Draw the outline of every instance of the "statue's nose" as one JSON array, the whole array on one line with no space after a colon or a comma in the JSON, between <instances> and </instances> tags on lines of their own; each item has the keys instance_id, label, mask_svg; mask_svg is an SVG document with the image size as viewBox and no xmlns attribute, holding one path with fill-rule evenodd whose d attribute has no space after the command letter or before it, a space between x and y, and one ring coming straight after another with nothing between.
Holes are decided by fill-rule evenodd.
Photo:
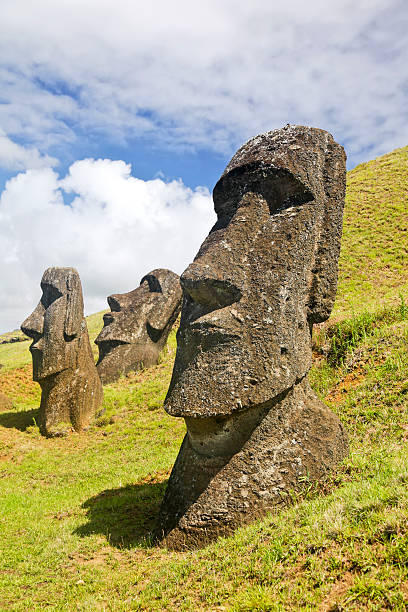
<instances>
[{"instance_id":1,"label":"statue's nose","mask_svg":"<svg viewBox=\"0 0 408 612\"><path fill-rule=\"evenodd\" d=\"M43 334L44 312L44 308L40 302L36 308L26 320L22 323L20 327L24 334L31 338L35 341L37 341L41 338Z\"/></svg>"},{"instance_id":2,"label":"statue's nose","mask_svg":"<svg viewBox=\"0 0 408 612\"><path fill-rule=\"evenodd\" d=\"M208 265L196 263L192 263L185 271L182 275L180 280L182 288L191 297L194 302L203 306L207 309L212 310L222 308L240 300L242 296L242 292L238 286L230 279L215 271Z\"/></svg>"},{"instance_id":3,"label":"statue's nose","mask_svg":"<svg viewBox=\"0 0 408 612\"><path fill-rule=\"evenodd\" d=\"M107 300L112 312L118 312L122 311L125 305L125 298L120 294L116 294L108 297Z\"/></svg>"}]
</instances>

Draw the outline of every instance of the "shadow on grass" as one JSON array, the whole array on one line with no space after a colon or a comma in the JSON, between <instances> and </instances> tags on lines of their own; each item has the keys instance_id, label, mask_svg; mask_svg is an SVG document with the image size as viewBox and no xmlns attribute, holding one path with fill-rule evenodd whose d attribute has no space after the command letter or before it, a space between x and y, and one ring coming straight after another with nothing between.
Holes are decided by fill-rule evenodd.
<instances>
[{"instance_id":1,"label":"shadow on grass","mask_svg":"<svg viewBox=\"0 0 408 612\"><path fill-rule=\"evenodd\" d=\"M161 501L167 484L167 479L163 482L131 485L115 489L106 490L86 501L82 506L86 509L89 522L77 528L74 533L82 537L98 533L105 535L113 546L120 548L132 548L138 546L148 547L154 544L154 535Z\"/></svg>"},{"instance_id":2,"label":"shadow on grass","mask_svg":"<svg viewBox=\"0 0 408 612\"><path fill-rule=\"evenodd\" d=\"M14 428L24 432L27 428L36 424L38 413L38 409L31 409L29 410L25 410L13 412L8 412L0 413L0 426L8 428Z\"/></svg>"}]
</instances>

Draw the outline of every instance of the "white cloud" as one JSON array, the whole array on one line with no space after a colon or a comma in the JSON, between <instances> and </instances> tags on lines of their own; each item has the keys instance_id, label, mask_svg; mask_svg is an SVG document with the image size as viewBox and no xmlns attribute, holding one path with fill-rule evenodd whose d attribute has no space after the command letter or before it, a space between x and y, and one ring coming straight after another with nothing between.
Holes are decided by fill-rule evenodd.
<instances>
[{"instance_id":1,"label":"white cloud","mask_svg":"<svg viewBox=\"0 0 408 612\"><path fill-rule=\"evenodd\" d=\"M14 142L0 129L0 167L14 171L32 168L32 169L52 166L57 165L58 160L47 155L41 155L37 148L33 147L26 147Z\"/></svg>"},{"instance_id":2,"label":"white cloud","mask_svg":"<svg viewBox=\"0 0 408 612\"><path fill-rule=\"evenodd\" d=\"M84 159L73 163L66 177L61 180L51 168L33 169L20 174L8 181L0 199L0 258L2 262L0 319L0 330L5 331L17 327L31 311L41 295L39 284L43 271L51 265L77 267L82 280L87 313L107 308L106 297L111 293L128 291L136 287L145 273L157 267L165 267L180 273L193 258L215 219L211 197L206 188L191 190L180 181L167 183L160 179L145 181L132 177L130 166L121 161ZM70 206L64 204L64 191L75 195Z\"/></svg>"},{"instance_id":3,"label":"white cloud","mask_svg":"<svg viewBox=\"0 0 408 612\"><path fill-rule=\"evenodd\" d=\"M0 106L0 120L7 133L31 138L37 145L65 143L73 139L78 128L88 133L103 133L117 140L143 136L169 146L209 148L229 154L249 136L290 123L305 123L327 129L346 145L352 163L408 142L407 78L408 52L407 39L408 13L405 0L333 0L327 3L322 0L273 2L266 0L238 3L231 0L208 0L200 3L183 0L157 0L151 4L130 0L61 0L57 1L3 0L0 27L0 54L5 68L0 75L1 97L9 103Z\"/></svg>"}]
</instances>

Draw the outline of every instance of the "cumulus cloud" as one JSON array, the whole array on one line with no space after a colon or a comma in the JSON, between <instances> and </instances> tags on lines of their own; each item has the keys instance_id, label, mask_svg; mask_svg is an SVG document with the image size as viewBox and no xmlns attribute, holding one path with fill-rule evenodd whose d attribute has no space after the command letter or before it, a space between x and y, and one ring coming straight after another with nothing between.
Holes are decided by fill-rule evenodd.
<instances>
[{"instance_id":1,"label":"cumulus cloud","mask_svg":"<svg viewBox=\"0 0 408 612\"><path fill-rule=\"evenodd\" d=\"M55 159L47 155L41 155L37 148L33 147L26 147L14 142L0 129L0 167L13 171L31 168L39 168L53 166L59 162Z\"/></svg>"},{"instance_id":2,"label":"cumulus cloud","mask_svg":"<svg viewBox=\"0 0 408 612\"><path fill-rule=\"evenodd\" d=\"M52 168L31 169L10 179L0 197L0 257L2 261L0 319L0 331L6 331L17 327L37 303L41 293L39 284L43 271L50 266L72 266L77 268L82 280L87 313L107 308L106 297L111 293L128 291L136 287L145 273L157 267L165 267L180 273L192 259L215 219L211 197L206 188L192 190L179 181L166 182L161 179L144 181L132 176L130 166L122 161L84 159L71 165L66 176L62 180ZM68 196L73 199L68 206L63 199Z\"/></svg>"},{"instance_id":3,"label":"cumulus cloud","mask_svg":"<svg viewBox=\"0 0 408 612\"><path fill-rule=\"evenodd\" d=\"M79 129L88 134L105 134L117 141L143 137L168 146L204 148L229 154L249 136L290 123L303 123L327 129L347 147L352 164L408 142L407 66L408 62L408 13L405 0L333 0L329 3L322 0L273 2L261 0L238 4L232 0L209 0L199 3L182 0L158 0L151 4L126 0L61 0L57 2L22 0L3 0L0 27L0 53L4 67L0 75L2 98L9 103L0 106L0 120L7 134L26 135L40 143L54 144L73 141Z\"/></svg>"}]
</instances>

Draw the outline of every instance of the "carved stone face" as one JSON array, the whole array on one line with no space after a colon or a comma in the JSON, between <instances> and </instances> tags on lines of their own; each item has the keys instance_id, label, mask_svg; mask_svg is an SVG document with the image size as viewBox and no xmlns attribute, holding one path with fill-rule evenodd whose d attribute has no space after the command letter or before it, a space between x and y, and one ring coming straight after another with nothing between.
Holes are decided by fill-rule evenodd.
<instances>
[{"instance_id":1,"label":"carved stone face","mask_svg":"<svg viewBox=\"0 0 408 612\"><path fill-rule=\"evenodd\" d=\"M216 186L213 195L218 221L201 247L194 261L180 277L184 295L173 376L165 403L166 412L185 419L187 432L175 463L161 507L159 524L168 546L176 548L206 541L281 504L289 491L299 487L304 478L318 479L347 454L347 440L339 420L322 404L310 388L307 377L311 362L311 330L313 323L325 320L330 313L335 297L345 186L345 152L327 132L304 126L287 126L251 139L234 156Z\"/></svg>"},{"instance_id":2,"label":"carved stone face","mask_svg":"<svg viewBox=\"0 0 408 612\"><path fill-rule=\"evenodd\" d=\"M21 328L24 333L33 339L30 349L33 360L33 380L38 381L51 375L75 366L77 347L77 341L83 318L83 301L80 281L77 271L71 268L48 268L44 273L41 282L41 287L43 294L39 303L31 315L22 323Z\"/></svg>"},{"instance_id":3,"label":"carved stone face","mask_svg":"<svg viewBox=\"0 0 408 612\"><path fill-rule=\"evenodd\" d=\"M163 323L156 322L157 315L156 310L161 310L160 306L164 304L168 296L169 288L164 275L154 271L143 277L139 287L127 293L110 295L107 299L111 312L104 315L104 327L96 340L97 345L101 345L105 342L127 344L135 342L147 333L152 339L158 334ZM170 279L179 284L178 275L175 279ZM160 275L164 281L164 288L160 282Z\"/></svg>"},{"instance_id":4,"label":"carved stone face","mask_svg":"<svg viewBox=\"0 0 408 612\"><path fill-rule=\"evenodd\" d=\"M143 363L146 367L156 362L159 352L167 340L167 336L179 312L181 299L181 289L178 275L169 270L157 269L144 276L139 287L131 292L109 296L107 301L112 311L104 315L104 327L95 341L99 348L98 370L103 381L107 382L116 378L121 374L131 369L136 369Z\"/></svg>"},{"instance_id":5,"label":"carved stone face","mask_svg":"<svg viewBox=\"0 0 408 612\"><path fill-rule=\"evenodd\" d=\"M320 130L310 132L315 137L304 161L298 157L305 148L303 127L292 126L286 131L280 129L278 142L274 143L274 132L249 141L233 158L214 190L214 202L218 220L200 249L194 261L180 277L184 295L174 371L165 405L168 414L186 417L188 429L192 433L194 425L189 417L223 417L255 406L259 407L286 391L307 373L311 364L311 325L328 317L335 295L342 206L343 190L332 194L321 169L330 166L332 175L337 169L330 153L331 147L339 158L338 169L344 172L344 154L327 133ZM282 145L282 132L286 138Z\"/></svg>"}]
</instances>

